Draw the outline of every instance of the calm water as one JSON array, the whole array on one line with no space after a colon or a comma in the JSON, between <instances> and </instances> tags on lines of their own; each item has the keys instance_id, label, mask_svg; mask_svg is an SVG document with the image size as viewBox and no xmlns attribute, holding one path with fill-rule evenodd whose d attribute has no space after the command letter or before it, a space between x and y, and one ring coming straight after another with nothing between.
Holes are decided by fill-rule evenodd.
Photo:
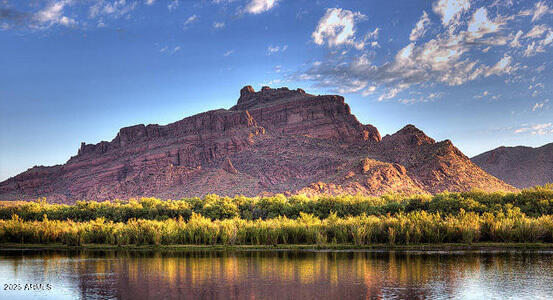
<instances>
[{"instance_id":1,"label":"calm water","mask_svg":"<svg viewBox=\"0 0 553 300\"><path fill-rule=\"evenodd\" d=\"M78 298L163 299L172 298L191 299L195 298L214 299L299 299L418 298L441 299L450 298L473 299L509 299L553 299L553 252L487 252L423 253L415 252L265 251L218 252L214 251L173 252L111 251L105 252L85 251L81 252L0 250L0 299L73 299ZM22 290L10 291L4 290L7 283L13 289L18 283ZM31 290L41 287L46 290Z\"/></svg>"}]
</instances>

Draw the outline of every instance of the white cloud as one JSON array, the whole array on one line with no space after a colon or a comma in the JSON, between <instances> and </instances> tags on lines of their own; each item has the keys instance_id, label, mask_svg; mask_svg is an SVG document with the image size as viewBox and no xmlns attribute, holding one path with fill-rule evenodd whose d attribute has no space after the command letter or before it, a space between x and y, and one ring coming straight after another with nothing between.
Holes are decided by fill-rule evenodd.
<instances>
[{"instance_id":1,"label":"white cloud","mask_svg":"<svg viewBox=\"0 0 553 300\"><path fill-rule=\"evenodd\" d=\"M59 2L53 2L48 5L48 6L36 13L35 17L38 21L42 23L53 22L58 22L62 15L63 11L64 8L67 3L65 1L61 1Z\"/></svg>"},{"instance_id":2,"label":"white cloud","mask_svg":"<svg viewBox=\"0 0 553 300\"><path fill-rule=\"evenodd\" d=\"M355 93L359 92L364 89L367 85L367 83L359 80L358 81L354 81L348 86L343 86L338 88L338 93L344 94L351 93Z\"/></svg>"},{"instance_id":3,"label":"white cloud","mask_svg":"<svg viewBox=\"0 0 553 300\"><path fill-rule=\"evenodd\" d=\"M39 25L37 26L31 26L39 29L44 29L49 27L53 25L60 24L66 26L71 26L77 23L75 20L63 15L64 8L72 2L69 0L65 0L61 1L55 1L51 2L44 8L36 13L33 18Z\"/></svg>"},{"instance_id":4,"label":"white cloud","mask_svg":"<svg viewBox=\"0 0 553 300\"><path fill-rule=\"evenodd\" d=\"M541 41L540 40L540 45L545 46L546 46L552 43L553 41L553 31L549 31L546 37Z\"/></svg>"},{"instance_id":5,"label":"white cloud","mask_svg":"<svg viewBox=\"0 0 553 300\"><path fill-rule=\"evenodd\" d=\"M548 50L547 46L553 45L553 31L546 25L536 24L533 29L529 18L523 18L512 8L509 12L505 11L511 7L498 0L495 6L471 7L476 1L462 0L456 1L436 0L433 9L441 18L441 22L430 22L431 16L422 11L416 25L411 30L408 41L404 41L403 48L390 53L391 48L383 46L388 53L377 53L378 49L367 49L369 33L362 37L360 22L366 18L362 13L336 8L327 9L326 13L319 21L312 35L312 41L318 45L323 45L329 48L328 55L294 75L294 79L311 81L319 88L328 88L334 91L356 92L366 96L372 94L378 88L380 101L393 98L403 89L421 87L433 87L438 84L454 86L493 76L504 77L505 82L522 82L525 72L532 71L542 72L546 67L538 65L534 69L530 60L526 66L519 60L525 55L531 55ZM393 47L401 42L395 37L387 37L388 42L393 42ZM476 95L493 99L499 99L500 95ZM490 64L486 61L493 56L500 56L495 62ZM418 96L413 98L408 95L409 99L428 99ZM350 46L343 50L339 46Z\"/></svg>"},{"instance_id":6,"label":"white cloud","mask_svg":"<svg viewBox=\"0 0 553 300\"><path fill-rule=\"evenodd\" d=\"M250 0L250 2L246 5L245 10L247 13L254 14L259 14L267 11L271 9L277 5L280 0Z\"/></svg>"},{"instance_id":7,"label":"white cloud","mask_svg":"<svg viewBox=\"0 0 553 300\"><path fill-rule=\"evenodd\" d=\"M433 11L437 14L441 16L442 23L445 27L445 25L449 25L453 23L457 23L462 13L466 11L470 8L470 4L469 0L440 0L435 2L433 6Z\"/></svg>"},{"instance_id":8,"label":"white cloud","mask_svg":"<svg viewBox=\"0 0 553 300\"><path fill-rule=\"evenodd\" d=\"M425 10L422 15L411 32L410 37L409 36L410 41L415 41L423 37L427 30L427 26L430 24L430 20Z\"/></svg>"},{"instance_id":9,"label":"white cloud","mask_svg":"<svg viewBox=\"0 0 553 300\"><path fill-rule=\"evenodd\" d=\"M516 34L515 36L510 43L510 47L515 48L521 47L522 46L520 42L520 38L522 37L523 33L522 29L521 31L520 29Z\"/></svg>"},{"instance_id":10,"label":"white cloud","mask_svg":"<svg viewBox=\"0 0 553 300\"><path fill-rule=\"evenodd\" d=\"M155 3L157 1L155 0L145 0L145 4L147 5L151 5Z\"/></svg>"},{"instance_id":11,"label":"white cloud","mask_svg":"<svg viewBox=\"0 0 553 300\"><path fill-rule=\"evenodd\" d=\"M485 97L489 95L489 91L485 90L487 91L484 91L483 93L475 95L475 96L472 97L478 99Z\"/></svg>"},{"instance_id":12,"label":"white cloud","mask_svg":"<svg viewBox=\"0 0 553 300\"><path fill-rule=\"evenodd\" d=\"M542 36L547 32L551 30L548 26L541 24L543 25L537 25L532 28L524 37L527 38L538 38Z\"/></svg>"},{"instance_id":13,"label":"white cloud","mask_svg":"<svg viewBox=\"0 0 553 300\"><path fill-rule=\"evenodd\" d=\"M524 52L524 56L526 57L530 57L535 55L538 53L545 52L545 49L540 45L535 43L537 42L533 41L532 43L528 45L526 50Z\"/></svg>"},{"instance_id":14,"label":"white cloud","mask_svg":"<svg viewBox=\"0 0 553 300\"><path fill-rule=\"evenodd\" d=\"M216 29L221 29L225 27L225 22L221 22L223 21L219 22L214 22L213 24L213 28Z\"/></svg>"},{"instance_id":15,"label":"white cloud","mask_svg":"<svg viewBox=\"0 0 553 300\"><path fill-rule=\"evenodd\" d=\"M230 50L226 51L223 55L223 56L227 57L233 54L234 52L234 50Z\"/></svg>"},{"instance_id":16,"label":"white cloud","mask_svg":"<svg viewBox=\"0 0 553 300\"><path fill-rule=\"evenodd\" d=\"M77 22L73 19L71 19L65 16L63 16L59 19L59 23L66 26L75 25Z\"/></svg>"},{"instance_id":17,"label":"white cloud","mask_svg":"<svg viewBox=\"0 0 553 300\"><path fill-rule=\"evenodd\" d=\"M364 90L363 90L362 94L363 96L367 96L373 94L376 90L376 86L369 86L369 87Z\"/></svg>"},{"instance_id":18,"label":"white cloud","mask_svg":"<svg viewBox=\"0 0 553 300\"><path fill-rule=\"evenodd\" d=\"M427 98L431 100L440 98L444 95L442 93L438 92L434 93L431 93L430 96L429 94Z\"/></svg>"},{"instance_id":19,"label":"white cloud","mask_svg":"<svg viewBox=\"0 0 553 300\"><path fill-rule=\"evenodd\" d=\"M170 2L167 7L168 7L169 11L172 11L178 8L179 4L180 6L179 0L174 0Z\"/></svg>"},{"instance_id":20,"label":"white cloud","mask_svg":"<svg viewBox=\"0 0 553 300\"><path fill-rule=\"evenodd\" d=\"M402 89L396 88L391 88L393 89L389 89L386 93L381 95L378 99L378 101L381 101L391 99L396 97L397 95L401 90Z\"/></svg>"},{"instance_id":21,"label":"white cloud","mask_svg":"<svg viewBox=\"0 0 553 300\"><path fill-rule=\"evenodd\" d=\"M193 15L186 19L186 20L183 24L183 29L186 30L190 24L191 24L197 21L198 20L198 16L195 14L193 14Z\"/></svg>"},{"instance_id":22,"label":"white cloud","mask_svg":"<svg viewBox=\"0 0 553 300\"><path fill-rule=\"evenodd\" d=\"M380 32L380 28L377 28L372 31L373 32L368 32L365 37L365 39L378 39L378 36Z\"/></svg>"},{"instance_id":23,"label":"white cloud","mask_svg":"<svg viewBox=\"0 0 553 300\"><path fill-rule=\"evenodd\" d=\"M486 8L482 7L477 10L472 16L471 20L469 21L467 30L472 38L478 39L483 37L484 35L497 32L500 28L502 24L498 22L493 22L489 20L488 16L488 12Z\"/></svg>"},{"instance_id":24,"label":"white cloud","mask_svg":"<svg viewBox=\"0 0 553 300\"><path fill-rule=\"evenodd\" d=\"M116 0L112 2L108 2L103 0L98 0L89 9L89 18L94 18L101 15L112 16L117 18L123 16L128 16L137 6L139 2L131 2L129 3L125 0Z\"/></svg>"},{"instance_id":25,"label":"white cloud","mask_svg":"<svg viewBox=\"0 0 553 300\"><path fill-rule=\"evenodd\" d=\"M359 49L364 48L364 41L359 42L355 40L355 25L357 21L365 18L365 16L358 12L353 12L349 10L344 10L340 8L329 8L324 15L319 21L317 27L312 34L312 38L315 44L320 45L324 45L325 43L330 47L335 47L343 45L351 45ZM378 34L378 28L375 33Z\"/></svg>"},{"instance_id":26,"label":"white cloud","mask_svg":"<svg viewBox=\"0 0 553 300\"><path fill-rule=\"evenodd\" d=\"M160 53L167 55L172 55L178 52L182 49L181 46L176 46L172 47L166 46L159 50Z\"/></svg>"},{"instance_id":27,"label":"white cloud","mask_svg":"<svg viewBox=\"0 0 553 300\"><path fill-rule=\"evenodd\" d=\"M515 134L525 133L529 133L533 135L544 135L553 133L553 123L549 122L550 123L535 124L537 125L527 126L523 126L519 128L514 131Z\"/></svg>"},{"instance_id":28,"label":"white cloud","mask_svg":"<svg viewBox=\"0 0 553 300\"><path fill-rule=\"evenodd\" d=\"M540 82L536 83L535 85L530 85L528 88L529 90L534 89L540 88L544 88L544 87L543 83L538 83Z\"/></svg>"},{"instance_id":29,"label":"white cloud","mask_svg":"<svg viewBox=\"0 0 553 300\"><path fill-rule=\"evenodd\" d=\"M539 1L541 2L536 3L532 14L532 20L530 21L534 22L542 18L544 15L553 13L553 10L549 8L547 4L546 5L544 1Z\"/></svg>"},{"instance_id":30,"label":"white cloud","mask_svg":"<svg viewBox=\"0 0 553 300\"><path fill-rule=\"evenodd\" d=\"M286 45L282 45L284 46L269 46L267 50L267 55L270 55L275 54L279 52L283 52L287 50L288 46Z\"/></svg>"},{"instance_id":31,"label":"white cloud","mask_svg":"<svg viewBox=\"0 0 553 300\"><path fill-rule=\"evenodd\" d=\"M437 1L433 9L443 17L444 25L451 24L429 41L419 44L412 42L419 38L419 34L427 25L415 26L410 35L411 42L398 51L393 58L378 65L371 62L367 53L356 56L332 57L321 63L310 67L300 78L315 81L321 87L339 87L343 89L357 89L360 85L369 86L383 85L389 88L442 83L449 85L459 85L483 77L509 75L521 68L507 52L495 65L488 66L480 62L477 55L473 55L472 50L488 52L495 46L507 45L509 41L513 47L519 47L523 32L519 32L516 36L504 34L505 25L514 18L497 15L491 19L487 8L479 8L466 20L460 19L470 7L469 1ZM336 8L330 9L320 21L312 36L314 43L321 45L325 44L330 47L361 44L355 37L356 18L361 19L365 17L361 14ZM419 21L420 24L427 24L424 12ZM464 31L462 24L467 24Z\"/></svg>"},{"instance_id":32,"label":"white cloud","mask_svg":"<svg viewBox=\"0 0 553 300\"><path fill-rule=\"evenodd\" d=\"M498 76L506 74L510 74L516 70L517 66L512 65L512 57L506 54L505 54L503 58L497 62L494 66L488 69L485 75L487 77L492 75L496 75Z\"/></svg>"},{"instance_id":33,"label":"white cloud","mask_svg":"<svg viewBox=\"0 0 553 300\"><path fill-rule=\"evenodd\" d=\"M544 107L544 103L535 103L535 104L532 109L533 113L534 112L543 108Z\"/></svg>"}]
</instances>

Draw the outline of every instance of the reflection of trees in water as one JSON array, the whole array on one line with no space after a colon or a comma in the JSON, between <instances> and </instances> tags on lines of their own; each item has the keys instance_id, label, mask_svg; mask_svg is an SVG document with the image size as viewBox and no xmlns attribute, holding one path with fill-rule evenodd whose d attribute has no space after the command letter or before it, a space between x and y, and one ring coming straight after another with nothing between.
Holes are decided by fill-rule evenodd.
<instances>
[{"instance_id":1,"label":"reflection of trees in water","mask_svg":"<svg viewBox=\"0 0 553 300\"><path fill-rule=\"evenodd\" d=\"M44 272L65 272L74 279L82 297L93 295L103 298L111 297L128 299L151 298L276 298L377 298L381 297L422 298L448 297L456 295L469 284L476 282L484 288L504 293L505 283L512 283L529 272L544 272L543 280L550 280L553 266L549 256L537 254L526 255L505 253L501 254L425 254L393 252L328 252L252 251L230 252L203 251L185 252L114 251L97 252L86 251L78 253L50 253L40 255L44 260ZM548 286L547 281L534 282L536 289ZM14 269L20 264L16 260Z\"/></svg>"}]
</instances>

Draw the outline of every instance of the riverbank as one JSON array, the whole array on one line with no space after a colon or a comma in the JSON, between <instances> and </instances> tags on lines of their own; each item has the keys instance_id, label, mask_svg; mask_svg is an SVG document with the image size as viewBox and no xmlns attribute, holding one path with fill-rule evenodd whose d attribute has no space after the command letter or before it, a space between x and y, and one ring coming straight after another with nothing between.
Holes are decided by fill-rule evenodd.
<instances>
[{"instance_id":1,"label":"riverbank","mask_svg":"<svg viewBox=\"0 0 553 300\"><path fill-rule=\"evenodd\" d=\"M85 244L78 246L72 246L59 243L45 244L29 244L7 243L0 243L0 251L3 250L124 250L149 251L153 250L186 251L252 251L275 250L302 250L306 251L321 250L341 250L345 251L349 250L354 251L364 250L385 251L452 251L495 251L524 250L544 250L553 251L553 244L549 243L474 243L470 244L456 243L432 244L402 245L377 244L369 245L341 244L318 244L306 245L302 244L292 245L186 245L123 245L93 244Z\"/></svg>"}]
</instances>

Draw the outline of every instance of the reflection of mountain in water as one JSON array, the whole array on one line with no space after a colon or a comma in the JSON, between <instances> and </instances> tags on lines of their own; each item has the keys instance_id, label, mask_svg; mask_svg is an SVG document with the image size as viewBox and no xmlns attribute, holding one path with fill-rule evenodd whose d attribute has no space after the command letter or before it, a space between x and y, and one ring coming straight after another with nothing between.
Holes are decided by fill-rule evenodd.
<instances>
[{"instance_id":1,"label":"reflection of mountain in water","mask_svg":"<svg viewBox=\"0 0 553 300\"><path fill-rule=\"evenodd\" d=\"M56 252L40 252L33 254L17 254L1 252L0 276L25 277L26 281L53 283L55 288L51 293L44 292L41 296L63 297L63 286L67 286L74 296L85 298L154 299L175 298L277 298L281 299L346 298L445 298L482 295L500 297L543 295L552 294L553 266L552 253L540 254L519 253L487 254L426 254L383 252L274 252L263 251L223 252L87 252L78 253Z\"/></svg>"}]
</instances>

